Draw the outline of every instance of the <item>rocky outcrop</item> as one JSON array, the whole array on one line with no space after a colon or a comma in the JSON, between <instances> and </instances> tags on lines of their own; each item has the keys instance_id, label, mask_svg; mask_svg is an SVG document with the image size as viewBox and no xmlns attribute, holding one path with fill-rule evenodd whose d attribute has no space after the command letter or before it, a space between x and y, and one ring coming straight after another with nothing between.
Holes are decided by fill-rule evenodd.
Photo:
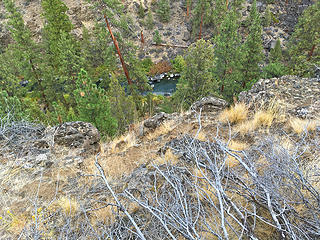
<instances>
[{"instance_id":1,"label":"rocky outcrop","mask_svg":"<svg viewBox=\"0 0 320 240\"><path fill-rule=\"evenodd\" d=\"M219 98L213 97L205 97L200 100L192 104L190 109L193 110L198 111L201 109L206 112L219 111L223 109L228 106L228 103L224 100Z\"/></svg>"},{"instance_id":2,"label":"rocky outcrop","mask_svg":"<svg viewBox=\"0 0 320 240\"><path fill-rule=\"evenodd\" d=\"M295 116L303 118L314 118L320 111L320 78L302 78L295 76L284 76L280 78L262 79L255 84L249 91L240 93L239 97L239 101L248 104L252 107L259 107L265 103L275 101L289 113Z\"/></svg>"},{"instance_id":3,"label":"rocky outcrop","mask_svg":"<svg viewBox=\"0 0 320 240\"><path fill-rule=\"evenodd\" d=\"M72 148L81 148L87 153L98 153L100 146L99 142L100 142L101 137L97 128L90 123L78 121L75 122L68 122L61 125L57 127L56 132L54 136L54 142L59 145Z\"/></svg>"}]
</instances>

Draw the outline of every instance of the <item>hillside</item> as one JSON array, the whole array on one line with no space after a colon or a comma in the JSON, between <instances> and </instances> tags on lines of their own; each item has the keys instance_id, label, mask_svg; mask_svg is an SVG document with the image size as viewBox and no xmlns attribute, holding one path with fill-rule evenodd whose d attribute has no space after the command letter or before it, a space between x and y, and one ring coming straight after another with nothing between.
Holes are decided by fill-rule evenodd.
<instances>
[{"instance_id":1,"label":"hillside","mask_svg":"<svg viewBox=\"0 0 320 240\"><path fill-rule=\"evenodd\" d=\"M91 124L76 122L47 128L26 122L2 125L0 143L0 231L1 239L199 239L318 239L320 224L319 192L320 118L319 114L320 80L288 76L258 81L250 91L241 93L237 104L231 107L222 99L209 97L193 104L189 111L171 114L160 113L151 118L136 124L124 135L110 142L99 142L100 135Z\"/></svg>"},{"instance_id":2,"label":"hillside","mask_svg":"<svg viewBox=\"0 0 320 240\"><path fill-rule=\"evenodd\" d=\"M143 31L145 42L142 49L138 52L140 60L149 57L155 62L172 60L175 56L183 54L184 50L188 46L198 38L198 28L195 32L192 25L193 9L197 1L193 1L191 8L189 17L186 16L186 1L170 1L170 20L166 23L161 22L157 14L157 7L155 3L157 1L147 0L141 1L146 16L150 9L153 15L154 25L151 30L146 26L147 16L142 19L138 16L140 1L127 1L123 1L125 11L132 19L132 23L130 24L131 38L139 47L141 38L141 31ZM288 40L294 29L298 18L307 7L315 2L311 0L304 0L300 1L291 0L287 1L258 1L257 6L262 18L269 4L273 17L271 25L263 28L263 42L266 54L274 47L277 39L280 39L283 46L286 46ZM95 22L104 23L103 15L89 3L85 0L63 0L69 9L67 13L71 20L74 26L73 34L81 39L83 26L92 31L95 27ZM26 26L30 29L35 39L39 40L43 28L44 20L42 16L41 0L16 0L16 5L21 9ZM5 13L2 3L0 6L0 42L6 44L11 41L4 19ZM156 29L158 30L164 43L170 45L183 47L166 47L154 46L153 36ZM242 20L243 25L246 19L249 15L249 11L252 1L245 1L241 8ZM203 28L203 39L209 39L213 37L212 32L213 26L206 24Z\"/></svg>"}]
</instances>

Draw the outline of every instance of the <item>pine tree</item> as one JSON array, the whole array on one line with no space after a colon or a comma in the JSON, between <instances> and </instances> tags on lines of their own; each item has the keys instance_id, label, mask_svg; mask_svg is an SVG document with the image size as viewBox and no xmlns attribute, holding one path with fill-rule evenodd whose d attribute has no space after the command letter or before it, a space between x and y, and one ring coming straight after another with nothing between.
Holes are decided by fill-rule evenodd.
<instances>
[{"instance_id":1,"label":"pine tree","mask_svg":"<svg viewBox=\"0 0 320 240\"><path fill-rule=\"evenodd\" d=\"M259 14L256 7L256 0L253 0L251 7L249 19L249 34L244 45L244 49L243 49L245 56L243 63L244 77L243 75L242 87L244 88L248 87L249 83L255 83L260 77L260 70L259 63L261 63L263 59L263 46L261 32L261 23L260 19Z\"/></svg>"},{"instance_id":2,"label":"pine tree","mask_svg":"<svg viewBox=\"0 0 320 240\"><path fill-rule=\"evenodd\" d=\"M275 46L273 49L271 49L269 57L269 62L273 62L273 63L277 62L281 63L283 59L282 53L281 44L279 39L277 39Z\"/></svg>"},{"instance_id":3,"label":"pine tree","mask_svg":"<svg viewBox=\"0 0 320 240\"><path fill-rule=\"evenodd\" d=\"M102 134L105 134L109 136L113 136L116 134L118 126L116 119L112 116L110 107L110 103L105 90L97 87L91 80L88 76L86 71L82 69L76 81L76 90L74 91L74 95L76 100L76 104L77 118L82 121L90 122L96 126Z\"/></svg>"},{"instance_id":4,"label":"pine tree","mask_svg":"<svg viewBox=\"0 0 320 240\"><path fill-rule=\"evenodd\" d=\"M132 96L126 96L124 88L121 86L115 76L112 76L108 92L108 96L110 101L111 113L113 117L117 120L118 124L118 131L119 133L123 133L125 131L129 124L133 123L137 118L137 114L135 104Z\"/></svg>"},{"instance_id":5,"label":"pine tree","mask_svg":"<svg viewBox=\"0 0 320 240\"><path fill-rule=\"evenodd\" d=\"M262 24L266 27L269 27L271 23L271 15L270 8L268 5L264 14L264 24Z\"/></svg>"},{"instance_id":6,"label":"pine tree","mask_svg":"<svg viewBox=\"0 0 320 240\"><path fill-rule=\"evenodd\" d=\"M145 13L144 8L142 4L141 0L140 0L139 4L138 13L139 18L144 18L145 17Z\"/></svg>"},{"instance_id":7,"label":"pine tree","mask_svg":"<svg viewBox=\"0 0 320 240\"><path fill-rule=\"evenodd\" d=\"M43 35L45 50L45 61L42 66L44 73L45 84L46 92L50 101L50 102L57 101L65 102L61 96L64 91L72 92L75 88L75 79L76 75L80 70L83 65L83 60L81 57L80 45L71 34L73 27L69 18L66 13L68 9L66 5L60 0L43 0L42 3L43 11L43 15L46 21L43 31Z\"/></svg>"},{"instance_id":8,"label":"pine tree","mask_svg":"<svg viewBox=\"0 0 320 240\"><path fill-rule=\"evenodd\" d=\"M174 102L178 105L182 104L184 109L188 108L192 103L202 97L210 95L217 95L219 90L219 86L217 80L214 78L212 70L214 65L214 58L215 60L213 45L208 41L203 40L199 40L190 46L185 56L185 61L186 65L183 69L179 82L177 86L177 90L173 96Z\"/></svg>"},{"instance_id":9,"label":"pine tree","mask_svg":"<svg viewBox=\"0 0 320 240\"><path fill-rule=\"evenodd\" d=\"M292 71L296 74L304 76L308 76L313 75L314 65L320 66L320 27L320 1L315 1L317 2L307 8L299 19L298 23L295 28L295 30L291 37L290 42L289 48L290 60L290 64Z\"/></svg>"},{"instance_id":10,"label":"pine tree","mask_svg":"<svg viewBox=\"0 0 320 240\"><path fill-rule=\"evenodd\" d=\"M221 93L227 101L232 101L233 97L239 93L242 89L243 73L243 67L242 65L244 56L241 50L241 38L238 32L239 24L237 20L238 18L236 13L233 9L227 13L227 14L224 20L221 25L221 30L219 35L215 37L214 42L216 44L215 49L215 54L217 61L215 66L214 71L216 77L220 82L220 87Z\"/></svg>"},{"instance_id":11,"label":"pine tree","mask_svg":"<svg viewBox=\"0 0 320 240\"><path fill-rule=\"evenodd\" d=\"M153 17L152 12L153 11L149 10L147 16L146 25L149 30L153 29L154 27L154 21Z\"/></svg>"},{"instance_id":12,"label":"pine tree","mask_svg":"<svg viewBox=\"0 0 320 240\"><path fill-rule=\"evenodd\" d=\"M0 61L0 75L3 79L4 86L0 88L4 88L13 94L17 94L19 83L22 79L29 82L28 86L37 86L36 90L40 93L43 101L48 104L47 98L44 92L44 87L41 78L41 74L37 66L38 66L41 61L41 55L39 51L39 47L37 45L32 39L30 30L25 25L21 14L15 6L12 0L4 0L4 6L9 14L7 24L12 37L15 43L9 45L5 52L2 55Z\"/></svg>"},{"instance_id":13,"label":"pine tree","mask_svg":"<svg viewBox=\"0 0 320 240\"><path fill-rule=\"evenodd\" d=\"M153 40L156 44L161 44L162 42L161 36L158 30L157 29L154 33Z\"/></svg>"},{"instance_id":14,"label":"pine tree","mask_svg":"<svg viewBox=\"0 0 320 240\"><path fill-rule=\"evenodd\" d=\"M159 17L159 19L163 22L169 22L170 18L170 0L159 0L158 3L157 13Z\"/></svg>"}]
</instances>

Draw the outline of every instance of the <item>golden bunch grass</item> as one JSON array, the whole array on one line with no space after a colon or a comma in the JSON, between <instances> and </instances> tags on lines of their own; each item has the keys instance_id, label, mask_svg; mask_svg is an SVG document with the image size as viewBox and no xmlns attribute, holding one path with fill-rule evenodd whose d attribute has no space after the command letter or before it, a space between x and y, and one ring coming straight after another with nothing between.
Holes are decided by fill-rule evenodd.
<instances>
[{"instance_id":1,"label":"golden bunch grass","mask_svg":"<svg viewBox=\"0 0 320 240\"><path fill-rule=\"evenodd\" d=\"M242 122L247 119L248 111L248 110L247 106L243 103L238 103L228 109L225 109L219 116L219 120L224 123L229 123L233 124Z\"/></svg>"},{"instance_id":2,"label":"golden bunch grass","mask_svg":"<svg viewBox=\"0 0 320 240\"><path fill-rule=\"evenodd\" d=\"M294 118L289 121L289 126L295 133L300 134L306 131L309 132L315 131L317 126L319 123L319 121L315 120L310 120L304 119Z\"/></svg>"}]
</instances>

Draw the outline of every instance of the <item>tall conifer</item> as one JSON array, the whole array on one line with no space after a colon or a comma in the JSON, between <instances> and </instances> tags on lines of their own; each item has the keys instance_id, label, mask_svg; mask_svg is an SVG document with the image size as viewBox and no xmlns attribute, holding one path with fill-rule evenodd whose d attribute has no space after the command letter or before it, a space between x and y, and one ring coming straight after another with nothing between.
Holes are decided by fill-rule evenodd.
<instances>
[{"instance_id":1,"label":"tall conifer","mask_svg":"<svg viewBox=\"0 0 320 240\"><path fill-rule=\"evenodd\" d=\"M251 7L249 19L249 34L244 44L244 53L245 55L243 63L243 68L244 74L242 84L242 88L248 87L249 84L254 82L258 80L261 74L259 63L261 63L263 59L263 46L261 32L262 30L261 25L261 21L256 6L256 0L253 0Z\"/></svg>"},{"instance_id":2,"label":"tall conifer","mask_svg":"<svg viewBox=\"0 0 320 240\"><path fill-rule=\"evenodd\" d=\"M234 95L238 93L242 90L243 72L243 68L242 64L243 60L243 54L241 50L241 37L238 32L239 27L238 18L235 10L230 10L227 14L224 20L221 25L220 34L215 37L214 42L216 44L215 49L215 54L217 61L214 69L215 75L221 83L220 88L221 93L227 100L232 101Z\"/></svg>"}]
</instances>

